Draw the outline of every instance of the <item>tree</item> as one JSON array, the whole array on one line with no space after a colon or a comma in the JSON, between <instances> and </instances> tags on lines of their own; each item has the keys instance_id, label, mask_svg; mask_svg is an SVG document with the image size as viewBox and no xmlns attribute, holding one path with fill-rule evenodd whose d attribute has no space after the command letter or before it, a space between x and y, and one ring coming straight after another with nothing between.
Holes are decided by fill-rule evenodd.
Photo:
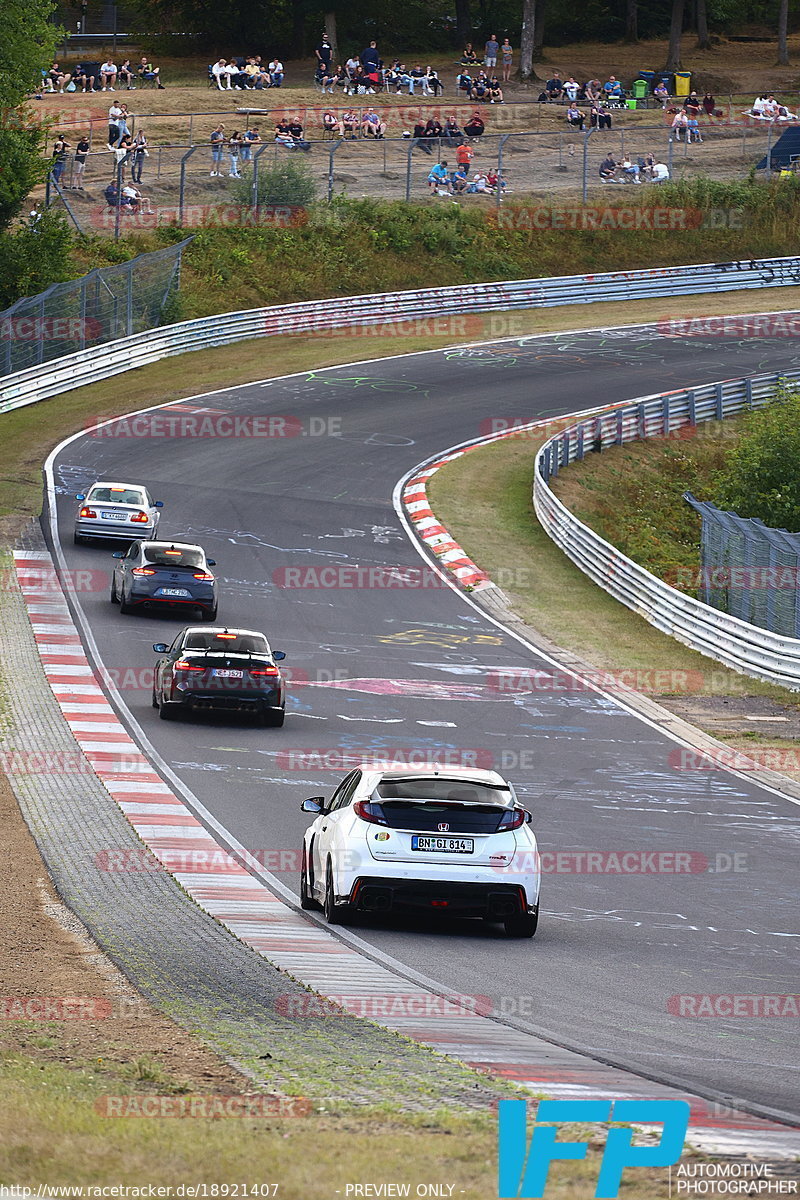
<instances>
[{"instance_id":1,"label":"tree","mask_svg":"<svg viewBox=\"0 0 800 1200\"><path fill-rule=\"evenodd\" d=\"M470 7L470 0L455 0L456 26L456 32L458 40L462 47L470 40L472 33L472 19Z\"/></svg>"},{"instance_id":2,"label":"tree","mask_svg":"<svg viewBox=\"0 0 800 1200\"><path fill-rule=\"evenodd\" d=\"M696 0L696 13L697 49L706 50L711 49L711 44L708 27L707 10L707 0Z\"/></svg>"},{"instance_id":3,"label":"tree","mask_svg":"<svg viewBox=\"0 0 800 1200\"><path fill-rule=\"evenodd\" d=\"M779 0L778 19L778 65L790 65L788 47L788 0Z\"/></svg>"},{"instance_id":4,"label":"tree","mask_svg":"<svg viewBox=\"0 0 800 1200\"><path fill-rule=\"evenodd\" d=\"M521 81L528 82L535 77L533 62L535 42L536 14L537 0L523 0L523 20L520 41L520 62L518 74Z\"/></svg>"},{"instance_id":5,"label":"tree","mask_svg":"<svg viewBox=\"0 0 800 1200\"><path fill-rule=\"evenodd\" d=\"M41 71L52 61L59 31L48 19L55 7L52 0L6 0L0 30L0 229L7 227L21 209L32 188L46 175L47 165L42 156L47 131L26 106L26 96L41 87Z\"/></svg>"},{"instance_id":6,"label":"tree","mask_svg":"<svg viewBox=\"0 0 800 1200\"><path fill-rule=\"evenodd\" d=\"M681 55L681 38L682 34L685 0L673 0L670 26L668 55L664 70L669 71L679 70L682 66Z\"/></svg>"},{"instance_id":7,"label":"tree","mask_svg":"<svg viewBox=\"0 0 800 1200\"><path fill-rule=\"evenodd\" d=\"M637 0L626 0L626 19L624 40L628 43L637 43L639 39L638 34L638 4Z\"/></svg>"},{"instance_id":8,"label":"tree","mask_svg":"<svg viewBox=\"0 0 800 1200\"><path fill-rule=\"evenodd\" d=\"M747 518L758 518L770 527L800 531L800 394L783 391L773 402L747 416L744 420L744 432L732 450L727 453L725 467L714 483L714 503Z\"/></svg>"}]
</instances>

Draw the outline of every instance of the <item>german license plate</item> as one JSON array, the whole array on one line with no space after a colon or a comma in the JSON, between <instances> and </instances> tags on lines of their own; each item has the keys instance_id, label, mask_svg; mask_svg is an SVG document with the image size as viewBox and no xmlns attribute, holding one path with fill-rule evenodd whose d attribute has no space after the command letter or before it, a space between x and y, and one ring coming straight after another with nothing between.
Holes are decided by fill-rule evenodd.
<instances>
[{"instance_id":1,"label":"german license plate","mask_svg":"<svg viewBox=\"0 0 800 1200\"><path fill-rule=\"evenodd\" d=\"M180 588L173 588L163 587L158 590L157 595L168 597L189 598L191 594L188 590Z\"/></svg>"},{"instance_id":2,"label":"german license plate","mask_svg":"<svg viewBox=\"0 0 800 1200\"><path fill-rule=\"evenodd\" d=\"M214 677L223 678L240 679L244 677L244 672L241 670L225 669L214 669L211 673Z\"/></svg>"},{"instance_id":3,"label":"german license plate","mask_svg":"<svg viewBox=\"0 0 800 1200\"><path fill-rule=\"evenodd\" d=\"M122 521L126 520L127 514L118 512L105 512L101 511L101 516L103 519L115 521Z\"/></svg>"},{"instance_id":4,"label":"german license plate","mask_svg":"<svg viewBox=\"0 0 800 1200\"><path fill-rule=\"evenodd\" d=\"M461 854L474 853L474 839L470 838L450 837L419 835L412 835L412 850L432 852L439 852Z\"/></svg>"}]
</instances>

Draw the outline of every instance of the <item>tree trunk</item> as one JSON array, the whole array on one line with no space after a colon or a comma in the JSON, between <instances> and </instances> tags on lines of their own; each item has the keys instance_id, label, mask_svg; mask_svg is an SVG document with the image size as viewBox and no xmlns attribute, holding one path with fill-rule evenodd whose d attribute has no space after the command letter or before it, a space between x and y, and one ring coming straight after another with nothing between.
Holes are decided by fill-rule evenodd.
<instances>
[{"instance_id":1,"label":"tree trunk","mask_svg":"<svg viewBox=\"0 0 800 1200\"><path fill-rule=\"evenodd\" d=\"M456 31L459 42L459 50L463 49L467 41L469 41L472 35L472 20L470 6L470 0L456 0L455 6L456 18Z\"/></svg>"},{"instance_id":2,"label":"tree trunk","mask_svg":"<svg viewBox=\"0 0 800 1200\"><path fill-rule=\"evenodd\" d=\"M545 0L538 0L535 8L534 21L534 34L533 57L534 62L542 60L543 52L546 18L547 14Z\"/></svg>"},{"instance_id":3,"label":"tree trunk","mask_svg":"<svg viewBox=\"0 0 800 1200\"><path fill-rule=\"evenodd\" d=\"M787 33L788 27L788 0L780 0L778 16L778 65L784 66L790 64Z\"/></svg>"},{"instance_id":4,"label":"tree trunk","mask_svg":"<svg viewBox=\"0 0 800 1200\"><path fill-rule=\"evenodd\" d=\"M707 15L707 0L696 0L696 15L697 49L708 50L712 49L709 35Z\"/></svg>"},{"instance_id":5,"label":"tree trunk","mask_svg":"<svg viewBox=\"0 0 800 1200\"><path fill-rule=\"evenodd\" d=\"M302 0L293 0L292 7L292 22L291 45L292 57L302 59L306 57L306 38L305 31L306 13Z\"/></svg>"},{"instance_id":6,"label":"tree trunk","mask_svg":"<svg viewBox=\"0 0 800 1200\"><path fill-rule=\"evenodd\" d=\"M535 78L533 65L536 25L536 0L523 0L523 20L520 41L520 59L518 76L523 83Z\"/></svg>"},{"instance_id":7,"label":"tree trunk","mask_svg":"<svg viewBox=\"0 0 800 1200\"><path fill-rule=\"evenodd\" d=\"M682 66L681 55L681 41L685 0L673 0L670 30L668 55L664 70L669 71L679 70Z\"/></svg>"},{"instance_id":8,"label":"tree trunk","mask_svg":"<svg viewBox=\"0 0 800 1200\"><path fill-rule=\"evenodd\" d=\"M639 41L638 32L638 0L627 0L626 7L626 20L625 35L624 39L626 43L636 43Z\"/></svg>"},{"instance_id":9,"label":"tree trunk","mask_svg":"<svg viewBox=\"0 0 800 1200\"><path fill-rule=\"evenodd\" d=\"M332 53L331 62L335 65L339 60L337 40L337 30L336 15L335 11L326 11L324 15L324 24L325 30Z\"/></svg>"}]
</instances>

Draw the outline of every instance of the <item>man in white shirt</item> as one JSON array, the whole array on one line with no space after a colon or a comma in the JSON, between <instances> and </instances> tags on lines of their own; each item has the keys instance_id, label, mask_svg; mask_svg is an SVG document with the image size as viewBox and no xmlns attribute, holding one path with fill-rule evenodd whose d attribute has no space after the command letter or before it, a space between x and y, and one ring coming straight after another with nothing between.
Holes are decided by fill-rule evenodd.
<instances>
[{"instance_id":1,"label":"man in white shirt","mask_svg":"<svg viewBox=\"0 0 800 1200\"><path fill-rule=\"evenodd\" d=\"M231 90L231 80L227 68L227 60L221 58L211 67L211 72L216 81L219 90Z\"/></svg>"},{"instance_id":2,"label":"man in white shirt","mask_svg":"<svg viewBox=\"0 0 800 1200\"><path fill-rule=\"evenodd\" d=\"M105 61L100 68L100 76L102 83L102 91L109 90L113 92L115 90L114 86L117 76L117 69L115 64L110 61Z\"/></svg>"},{"instance_id":3,"label":"man in white shirt","mask_svg":"<svg viewBox=\"0 0 800 1200\"><path fill-rule=\"evenodd\" d=\"M281 61L276 58L269 63L268 69L273 87L281 87L284 76L284 67Z\"/></svg>"},{"instance_id":4,"label":"man in white shirt","mask_svg":"<svg viewBox=\"0 0 800 1200\"><path fill-rule=\"evenodd\" d=\"M653 182L658 183L664 182L669 180L669 171L666 164L656 162L651 169L651 177Z\"/></svg>"}]
</instances>

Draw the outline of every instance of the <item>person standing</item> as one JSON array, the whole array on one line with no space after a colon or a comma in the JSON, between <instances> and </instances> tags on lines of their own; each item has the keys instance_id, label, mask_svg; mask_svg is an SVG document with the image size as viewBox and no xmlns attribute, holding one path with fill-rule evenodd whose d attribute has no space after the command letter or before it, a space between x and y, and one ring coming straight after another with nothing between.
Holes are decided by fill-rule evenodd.
<instances>
[{"instance_id":1,"label":"person standing","mask_svg":"<svg viewBox=\"0 0 800 1200\"><path fill-rule=\"evenodd\" d=\"M222 155L225 141L224 124L219 124L212 132L210 136L210 141L212 156L212 169L210 173L211 177L222 175L221 167Z\"/></svg>"},{"instance_id":2,"label":"person standing","mask_svg":"<svg viewBox=\"0 0 800 1200\"><path fill-rule=\"evenodd\" d=\"M257 127L251 126L243 133L242 140L241 161L250 163L252 157L252 147L262 141Z\"/></svg>"},{"instance_id":3,"label":"person standing","mask_svg":"<svg viewBox=\"0 0 800 1200\"><path fill-rule=\"evenodd\" d=\"M108 148L113 150L122 135L119 126L119 120L123 115L122 110L115 100L109 109L108 116Z\"/></svg>"},{"instance_id":4,"label":"person standing","mask_svg":"<svg viewBox=\"0 0 800 1200\"><path fill-rule=\"evenodd\" d=\"M83 190L83 178L87 155L90 149L90 143L86 135L82 133L76 146L74 162L74 166L72 190Z\"/></svg>"},{"instance_id":5,"label":"person standing","mask_svg":"<svg viewBox=\"0 0 800 1200\"><path fill-rule=\"evenodd\" d=\"M513 64L513 49L508 38L505 38L500 49L502 62L503 82L505 83L510 82L511 73Z\"/></svg>"},{"instance_id":6,"label":"person standing","mask_svg":"<svg viewBox=\"0 0 800 1200\"><path fill-rule=\"evenodd\" d=\"M147 137L142 129L137 134L133 144L131 179L133 183L141 183L144 160L149 155Z\"/></svg>"},{"instance_id":7,"label":"person standing","mask_svg":"<svg viewBox=\"0 0 800 1200\"><path fill-rule=\"evenodd\" d=\"M320 44L315 49L315 54L321 74L330 75L330 69L332 57L332 49L327 35L323 33Z\"/></svg>"},{"instance_id":8,"label":"person standing","mask_svg":"<svg viewBox=\"0 0 800 1200\"><path fill-rule=\"evenodd\" d=\"M495 34L491 34L489 39L485 44L484 65L487 71L495 68L497 63L497 58L499 50L499 44Z\"/></svg>"},{"instance_id":9,"label":"person standing","mask_svg":"<svg viewBox=\"0 0 800 1200\"><path fill-rule=\"evenodd\" d=\"M127 104L123 103L119 105L120 111L120 115L117 121L120 137L130 136L130 131L127 122L130 115L128 109Z\"/></svg>"},{"instance_id":10,"label":"person standing","mask_svg":"<svg viewBox=\"0 0 800 1200\"><path fill-rule=\"evenodd\" d=\"M69 144L62 134L58 134L55 141L52 153L51 168L51 178L55 183L59 183L64 172Z\"/></svg>"},{"instance_id":11,"label":"person standing","mask_svg":"<svg viewBox=\"0 0 800 1200\"><path fill-rule=\"evenodd\" d=\"M242 139L239 131L233 131L228 140L228 149L230 165L229 178L241 178L239 170L239 157L242 145Z\"/></svg>"}]
</instances>

